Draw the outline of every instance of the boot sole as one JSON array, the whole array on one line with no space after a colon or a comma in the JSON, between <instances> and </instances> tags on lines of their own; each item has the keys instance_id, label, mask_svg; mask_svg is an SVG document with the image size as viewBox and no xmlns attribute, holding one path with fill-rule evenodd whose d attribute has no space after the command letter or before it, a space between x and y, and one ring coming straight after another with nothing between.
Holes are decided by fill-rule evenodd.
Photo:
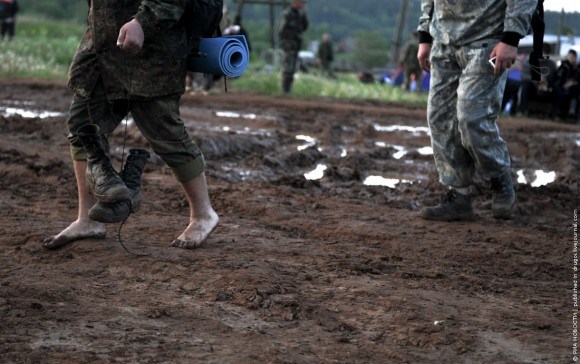
<instances>
[{"instance_id":1,"label":"boot sole","mask_svg":"<svg viewBox=\"0 0 580 364\"><path fill-rule=\"evenodd\" d=\"M113 214L103 209L95 208L94 207L89 210L88 215L90 219L98 222L105 223L116 223L125 221L128 217L130 213L118 214ZM141 201L137 201L131 205L131 213L135 213L138 212L141 206Z\"/></svg>"},{"instance_id":2,"label":"boot sole","mask_svg":"<svg viewBox=\"0 0 580 364\"><path fill-rule=\"evenodd\" d=\"M130 201L131 196L130 191L126 188L120 188L106 194L98 194L93 191L92 192L93 195L98 201L108 203L114 203L121 202Z\"/></svg>"}]
</instances>

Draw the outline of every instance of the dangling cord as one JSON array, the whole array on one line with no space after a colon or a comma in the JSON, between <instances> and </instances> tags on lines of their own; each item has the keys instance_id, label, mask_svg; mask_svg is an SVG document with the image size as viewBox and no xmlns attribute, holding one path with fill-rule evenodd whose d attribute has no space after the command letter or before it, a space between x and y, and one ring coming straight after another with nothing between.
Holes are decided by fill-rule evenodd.
<instances>
[{"instance_id":1,"label":"dangling cord","mask_svg":"<svg viewBox=\"0 0 580 364\"><path fill-rule=\"evenodd\" d=\"M123 137L122 156L121 167L123 171L123 168L125 163L124 159L125 155L125 150L128 133L129 112L131 111L131 100L132 86L133 70L131 73L129 86L129 93L127 101L127 107L126 114L124 122L125 122L124 139ZM127 249L122 240L121 235L121 230L126 221L127 221L133 210L131 201L130 199L126 201L129 206L129 212L126 217L119 226L118 231L118 240L121 245L126 252L132 255L140 257L146 256L150 256L150 254L138 254L131 251Z\"/></svg>"},{"instance_id":2,"label":"dangling cord","mask_svg":"<svg viewBox=\"0 0 580 364\"><path fill-rule=\"evenodd\" d=\"M143 254L138 254L131 251L127 249L127 248L124 244L121 237L121 229L122 227L128 219L131 214L132 209L132 205L130 200L128 200L129 208L129 212L127 216L121 223L119 226L118 231L118 240L119 242L126 252L132 255L140 257L148 256L152 255L147 253Z\"/></svg>"},{"instance_id":3,"label":"dangling cord","mask_svg":"<svg viewBox=\"0 0 580 364\"><path fill-rule=\"evenodd\" d=\"M226 94L228 92L227 87L227 76L224 75L224 86Z\"/></svg>"},{"instance_id":4,"label":"dangling cord","mask_svg":"<svg viewBox=\"0 0 580 364\"><path fill-rule=\"evenodd\" d=\"M537 66L530 65L531 70L535 71L538 73L542 76L547 77L549 74L550 76L550 70L548 67L544 66L537 67Z\"/></svg>"}]
</instances>

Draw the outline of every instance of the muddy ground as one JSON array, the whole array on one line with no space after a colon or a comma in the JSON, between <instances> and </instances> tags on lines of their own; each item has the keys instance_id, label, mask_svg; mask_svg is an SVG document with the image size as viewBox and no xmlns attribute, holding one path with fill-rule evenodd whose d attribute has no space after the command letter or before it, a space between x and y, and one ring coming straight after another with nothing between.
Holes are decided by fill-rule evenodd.
<instances>
[{"instance_id":1,"label":"muddy ground","mask_svg":"<svg viewBox=\"0 0 580 364\"><path fill-rule=\"evenodd\" d=\"M418 219L419 208L437 202L444 191L437 179L430 152L424 109L367 101L302 100L218 92L209 96L184 96L181 116L205 153L210 196L222 222L202 248L190 251L170 247L170 243L187 226L188 208L178 186L157 156L145 168L143 208L122 226L120 237L128 249L143 256L128 254L119 243L118 224L109 225L107 240L82 240L52 252L42 248L42 239L63 229L76 218L76 191L64 125L71 96L62 83L3 79L0 86L0 362L78 362L331 363L566 363L572 360L572 268L573 212L578 206L580 126L532 119L501 119L500 126L511 151L519 201L512 221L497 221L491 217L489 189L481 182L475 205L479 216L476 222L442 223ZM125 148L148 146L129 119ZM121 126L111 138L116 162L120 163L125 130Z\"/></svg>"}]
</instances>

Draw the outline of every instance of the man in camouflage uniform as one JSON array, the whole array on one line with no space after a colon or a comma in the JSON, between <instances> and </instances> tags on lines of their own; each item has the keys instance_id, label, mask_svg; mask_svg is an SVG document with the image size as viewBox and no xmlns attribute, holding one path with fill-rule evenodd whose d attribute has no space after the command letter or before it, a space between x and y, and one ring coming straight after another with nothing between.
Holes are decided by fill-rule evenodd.
<instances>
[{"instance_id":1,"label":"man in camouflage uniform","mask_svg":"<svg viewBox=\"0 0 580 364\"><path fill-rule=\"evenodd\" d=\"M308 27L308 21L306 13L305 0L292 0L290 7L283 13L280 25L279 37L281 47L283 51L282 68L282 89L285 94L290 93L296 68L298 53L302 44L302 34Z\"/></svg>"},{"instance_id":2,"label":"man in camouflage uniform","mask_svg":"<svg viewBox=\"0 0 580 364\"><path fill-rule=\"evenodd\" d=\"M78 219L60 233L45 240L45 248L55 248L79 239L92 238L104 238L106 233L105 224L89 219L89 210L96 202L85 181L88 151L83 147L81 135L76 132L83 126L97 124L103 135L111 133L130 111L136 124L153 149L171 169L175 178L180 182L189 203L190 211L189 225L171 245L183 248L193 248L206 239L218 222L218 217L210 204L204 172L205 163L201 151L188 134L179 115L179 99L184 90L185 66L186 30L179 22L184 12L188 0L89 0L88 27L78 47L69 72L69 87L75 94L70 109L70 117L68 121L69 139L79 196Z\"/></svg>"},{"instance_id":3,"label":"man in camouflage uniform","mask_svg":"<svg viewBox=\"0 0 580 364\"><path fill-rule=\"evenodd\" d=\"M496 122L499 112L507 76L507 70L516 61L518 41L528 33L533 13L537 5L537 0L422 0L422 13L418 27L420 42L417 57L422 68L432 74L427 112L435 161L441 183L451 188L439 206L423 208L421 215L424 219L449 221L456 220L473 220L475 216L472 206L471 195L474 173L491 182L493 195L492 210L494 218L508 218L515 202L515 194L510 169L510 159L506 144L500 136ZM494 66L490 66L489 59L496 57Z\"/></svg>"}]
</instances>

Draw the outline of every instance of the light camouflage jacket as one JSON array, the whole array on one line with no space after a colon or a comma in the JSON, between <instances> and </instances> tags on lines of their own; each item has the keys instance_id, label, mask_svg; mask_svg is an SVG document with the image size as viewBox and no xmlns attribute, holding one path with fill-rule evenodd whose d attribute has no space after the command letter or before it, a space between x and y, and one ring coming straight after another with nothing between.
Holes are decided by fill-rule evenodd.
<instances>
[{"instance_id":1,"label":"light camouflage jacket","mask_svg":"<svg viewBox=\"0 0 580 364\"><path fill-rule=\"evenodd\" d=\"M187 42L186 28L179 22L185 10L188 0L93 0L89 2L88 26L74 56L69 72L69 88L80 96L89 97L98 79L102 78L109 99L132 98L150 98L173 95L181 95L184 91L184 81L186 72L185 61L185 54L180 55ZM136 55L129 55L117 48L116 43L120 28L134 18L137 19L144 30L145 38L142 50Z\"/></svg>"},{"instance_id":2,"label":"light camouflage jacket","mask_svg":"<svg viewBox=\"0 0 580 364\"><path fill-rule=\"evenodd\" d=\"M421 5L422 14L419 20L419 35L430 34L432 38L441 43L456 46L463 46L484 39L516 39L515 44L511 44L517 46L517 41L529 33L532 15L536 8L538 0L422 0ZM426 42L422 36L421 42ZM510 44L509 40L504 42Z\"/></svg>"}]
</instances>

